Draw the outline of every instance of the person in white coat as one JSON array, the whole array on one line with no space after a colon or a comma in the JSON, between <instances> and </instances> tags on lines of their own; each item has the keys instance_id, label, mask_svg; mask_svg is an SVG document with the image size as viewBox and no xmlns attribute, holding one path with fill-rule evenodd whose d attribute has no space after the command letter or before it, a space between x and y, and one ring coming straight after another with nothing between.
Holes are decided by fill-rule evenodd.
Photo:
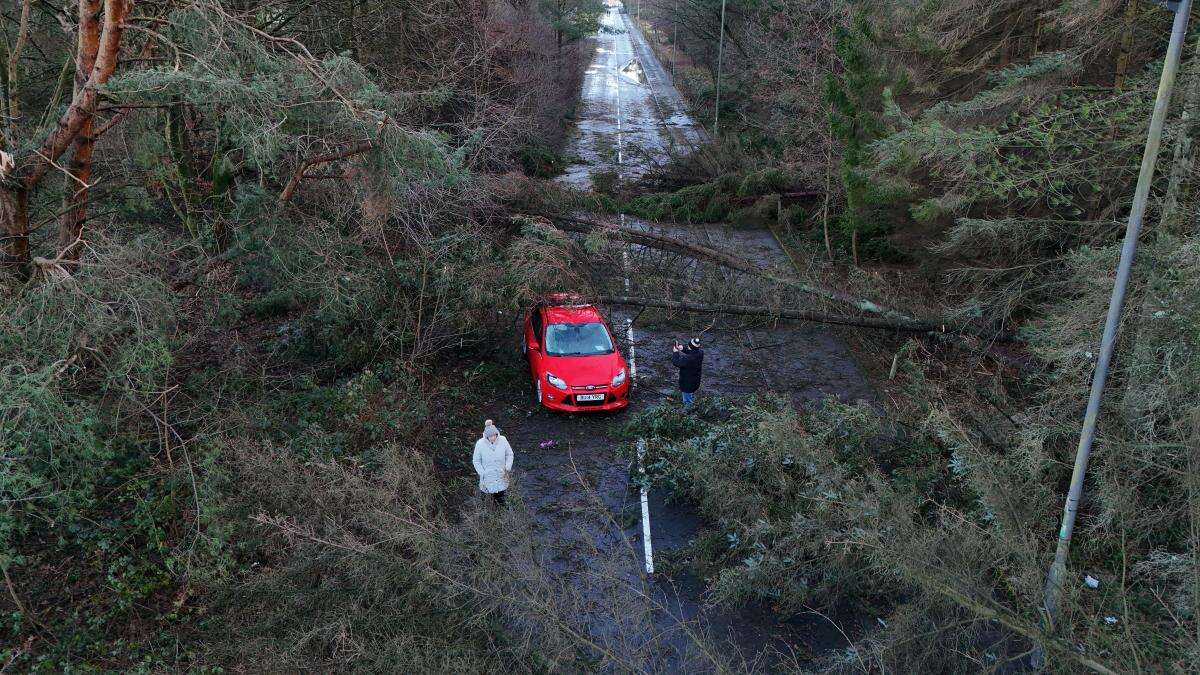
<instances>
[{"instance_id":1,"label":"person in white coat","mask_svg":"<svg viewBox=\"0 0 1200 675\"><path fill-rule=\"evenodd\" d=\"M514 459L510 444L490 419L485 422L483 437L477 440L474 448L473 465L479 476L479 486L482 493L491 495L495 502L501 505L505 504L505 493L508 487Z\"/></svg>"}]
</instances>

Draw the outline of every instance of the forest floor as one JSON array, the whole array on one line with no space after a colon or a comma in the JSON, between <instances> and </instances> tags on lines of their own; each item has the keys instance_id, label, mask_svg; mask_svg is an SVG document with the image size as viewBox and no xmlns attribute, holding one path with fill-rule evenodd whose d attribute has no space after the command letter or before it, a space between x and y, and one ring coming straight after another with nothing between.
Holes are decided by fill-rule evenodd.
<instances>
[{"instance_id":1,"label":"forest floor","mask_svg":"<svg viewBox=\"0 0 1200 675\"><path fill-rule=\"evenodd\" d=\"M641 497L615 436L627 415L570 415L547 412L535 403L531 388L527 395L491 412L517 453L513 500L527 508L536 532L537 556L557 574L570 578L581 598L592 632L604 640L629 640L628 631L636 627L657 636L638 648L663 650L665 663L677 662L689 648L688 631L703 631L725 649L733 647L749 658L766 649L801 659L844 646L868 617L850 610L832 618L814 614L786 617L757 604L736 609L707 606L702 581L668 564L646 576ZM567 152L574 162L561 181L587 189L594 174L610 171L635 180L681 146L704 140L704 131L687 115L686 106L630 18L612 1L596 40L596 53L584 81L578 126ZM876 400L871 387L844 339L827 329L800 324L754 325L717 319L702 331L706 357L702 395L743 396L768 391L791 396L798 403L832 395L847 401ZM669 344L693 336L680 327L634 323L631 309L615 309L607 314L635 373L632 412L677 398L675 369L669 362ZM769 230L708 226L665 226L630 220L625 223L717 247L769 264L789 265L785 253ZM702 525L686 505L671 503L652 490L647 500L653 556L670 560L670 552L686 545ZM515 339L509 351L515 371L525 368ZM636 296L637 279L626 279Z\"/></svg>"}]
</instances>

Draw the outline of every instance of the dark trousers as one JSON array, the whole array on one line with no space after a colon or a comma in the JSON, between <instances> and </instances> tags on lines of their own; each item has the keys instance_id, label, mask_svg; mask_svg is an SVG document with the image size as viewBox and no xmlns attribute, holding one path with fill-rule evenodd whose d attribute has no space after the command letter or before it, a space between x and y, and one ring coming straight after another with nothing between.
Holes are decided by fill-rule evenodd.
<instances>
[{"instance_id":1,"label":"dark trousers","mask_svg":"<svg viewBox=\"0 0 1200 675\"><path fill-rule=\"evenodd\" d=\"M490 495L496 505L500 506L504 506L506 503L506 491L498 491L500 492L491 493Z\"/></svg>"}]
</instances>

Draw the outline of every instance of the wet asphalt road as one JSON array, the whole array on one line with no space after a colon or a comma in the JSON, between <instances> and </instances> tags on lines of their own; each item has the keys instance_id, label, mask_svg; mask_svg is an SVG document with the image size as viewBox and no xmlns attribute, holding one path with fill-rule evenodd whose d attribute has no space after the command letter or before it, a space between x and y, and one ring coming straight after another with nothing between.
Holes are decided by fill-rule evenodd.
<instances>
[{"instance_id":1,"label":"wet asphalt road","mask_svg":"<svg viewBox=\"0 0 1200 675\"><path fill-rule=\"evenodd\" d=\"M840 629L825 619L811 616L785 618L760 605L731 610L706 606L702 581L688 576L645 575L639 494L628 478L632 466L619 455L613 433L629 413L573 416L541 411L529 393L525 400L507 401L494 415L516 452L515 497L530 510L540 562L569 582L581 598L582 620L596 640L625 655L621 671L636 662L639 670L713 670L714 658L696 650L689 631L706 633L725 657L738 652L749 660L765 649L806 657L847 645ZM561 181L587 189L595 172L609 171L634 179L677 151L705 139L705 132L688 117L685 104L629 17L611 0L584 83L579 122L567 153L576 159ZM787 393L799 403L831 394L849 400L874 398L845 341L817 326L793 324L747 328L732 322L716 322L704 334L706 358L702 394L746 395L765 390ZM634 325L632 344L623 345L624 355L636 361L634 411L675 396L676 371L668 360L671 341L689 337L661 327ZM630 220L627 224L654 229L733 251L766 264L789 264L770 231L709 226L654 225ZM663 495L651 492L649 499L651 539L657 553L684 546L698 530L701 523L685 506L665 503ZM623 334L631 313L617 308L608 314L615 333ZM779 659L767 656L757 666L769 670ZM629 279L636 296L637 279ZM840 627L853 635L854 626Z\"/></svg>"},{"instance_id":2,"label":"wet asphalt road","mask_svg":"<svg viewBox=\"0 0 1200 675\"><path fill-rule=\"evenodd\" d=\"M689 116L686 102L670 82L669 78L629 16L619 10L615 0L608 0L608 10L602 18L602 30L594 37L596 50L583 82L576 131L566 152L572 163L560 181L585 189L591 188L594 172L620 172L624 178L633 180L665 161L670 154L686 153L697 144L707 140L707 133Z\"/></svg>"}]
</instances>

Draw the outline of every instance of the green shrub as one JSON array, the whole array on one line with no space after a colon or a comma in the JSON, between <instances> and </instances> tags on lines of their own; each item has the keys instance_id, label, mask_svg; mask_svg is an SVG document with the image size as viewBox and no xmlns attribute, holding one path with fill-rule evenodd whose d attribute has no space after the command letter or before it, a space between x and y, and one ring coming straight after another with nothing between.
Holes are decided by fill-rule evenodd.
<instances>
[{"instance_id":1,"label":"green shrub","mask_svg":"<svg viewBox=\"0 0 1200 675\"><path fill-rule=\"evenodd\" d=\"M780 202L777 195L766 195L755 200L751 205L740 208L732 212L729 217L730 224L737 226L751 226L775 223L780 218L779 211Z\"/></svg>"},{"instance_id":2,"label":"green shrub","mask_svg":"<svg viewBox=\"0 0 1200 675\"><path fill-rule=\"evenodd\" d=\"M709 182L689 186L670 193L653 193L633 198L625 207L625 212L651 221L695 224L732 221L736 224L762 223L775 218L776 195L792 189L792 179L781 169L767 168L743 173L726 173Z\"/></svg>"},{"instance_id":3,"label":"green shrub","mask_svg":"<svg viewBox=\"0 0 1200 675\"><path fill-rule=\"evenodd\" d=\"M638 217L658 222L694 223L720 222L729 216L732 201L731 196L725 189L729 183L720 181L686 187L672 193L657 193L636 197L626 205L625 212Z\"/></svg>"},{"instance_id":4,"label":"green shrub","mask_svg":"<svg viewBox=\"0 0 1200 675\"><path fill-rule=\"evenodd\" d=\"M167 288L147 270L146 248L135 242L123 242L120 248L103 248L103 254L112 258L85 266L85 272L67 279L31 285L24 292L0 301L0 432L7 450L2 477L6 504L0 524L0 554L11 556L15 540L28 532L33 523L65 533L83 525L80 519L95 503L101 485L112 485L114 469L137 454L136 441L114 439L114 432L121 428L120 405L137 407L145 393L161 387L164 370L172 363L169 331L174 312ZM111 405L95 407L91 394L103 394Z\"/></svg>"},{"instance_id":5,"label":"green shrub","mask_svg":"<svg viewBox=\"0 0 1200 675\"><path fill-rule=\"evenodd\" d=\"M609 169L605 169L607 170L592 172L591 177L595 192L604 195L612 195L619 186L619 175L617 171Z\"/></svg>"},{"instance_id":6,"label":"green shrub","mask_svg":"<svg viewBox=\"0 0 1200 675\"><path fill-rule=\"evenodd\" d=\"M882 587L861 577L868 564L856 550L830 554L822 542L841 535L853 538L855 528L870 528L874 458L872 447L880 432L877 415L867 407L848 406L829 400L804 413L797 412L785 398L763 398L740 404L711 399L686 411L664 406L640 414L624 426L624 435L648 440L644 464L650 484L695 504L712 529L693 543L691 564L710 577L710 591L716 601L736 604L756 599L769 601L791 611L809 604L833 605L845 595L867 598Z\"/></svg>"},{"instance_id":7,"label":"green shrub","mask_svg":"<svg viewBox=\"0 0 1200 675\"><path fill-rule=\"evenodd\" d=\"M259 318L268 319L283 316L302 306L301 299L292 289L273 289L264 295L253 299L247 305L248 312Z\"/></svg>"},{"instance_id":8,"label":"green shrub","mask_svg":"<svg viewBox=\"0 0 1200 675\"><path fill-rule=\"evenodd\" d=\"M757 197L774 193L782 193L788 191L795 182L782 168L770 167L763 169L749 172L745 175L737 189L737 196L742 198Z\"/></svg>"},{"instance_id":9,"label":"green shrub","mask_svg":"<svg viewBox=\"0 0 1200 675\"><path fill-rule=\"evenodd\" d=\"M393 445L381 449L380 462L367 471L350 461L307 460L279 447L231 440L225 459L238 489L227 492L227 518L240 524L236 535L258 570L228 580L215 588L212 616L202 624L207 649L203 661L265 671L308 669L423 672L488 672L489 646L494 638L489 616L477 612L474 602L464 607L461 587L438 581L438 506L443 490L428 459Z\"/></svg>"},{"instance_id":10,"label":"green shrub","mask_svg":"<svg viewBox=\"0 0 1200 675\"><path fill-rule=\"evenodd\" d=\"M35 281L18 294L0 300L0 447L4 447L0 473L0 567L23 581L22 595L51 599L49 611L39 610L43 622L56 622L61 602L72 602L67 615L75 618L57 626L61 638L40 650L37 667L52 670L67 668L103 640L109 621L130 621L132 614L143 612L143 602L173 582L177 558L171 533L180 519L183 485L158 466L159 437L146 411L164 387L167 369L173 365L175 304L153 265L163 247L154 242L96 240L75 276ZM48 578L40 572L69 559L72 579Z\"/></svg>"},{"instance_id":11,"label":"green shrub","mask_svg":"<svg viewBox=\"0 0 1200 675\"><path fill-rule=\"evenodd\" d=\"M561 174L566 170L567 162L562 155L543 145L537 144L533 144L524 146L519 155L519 162L527 175L539 178L552 178Z\"/></svg>"}]
</instances>

